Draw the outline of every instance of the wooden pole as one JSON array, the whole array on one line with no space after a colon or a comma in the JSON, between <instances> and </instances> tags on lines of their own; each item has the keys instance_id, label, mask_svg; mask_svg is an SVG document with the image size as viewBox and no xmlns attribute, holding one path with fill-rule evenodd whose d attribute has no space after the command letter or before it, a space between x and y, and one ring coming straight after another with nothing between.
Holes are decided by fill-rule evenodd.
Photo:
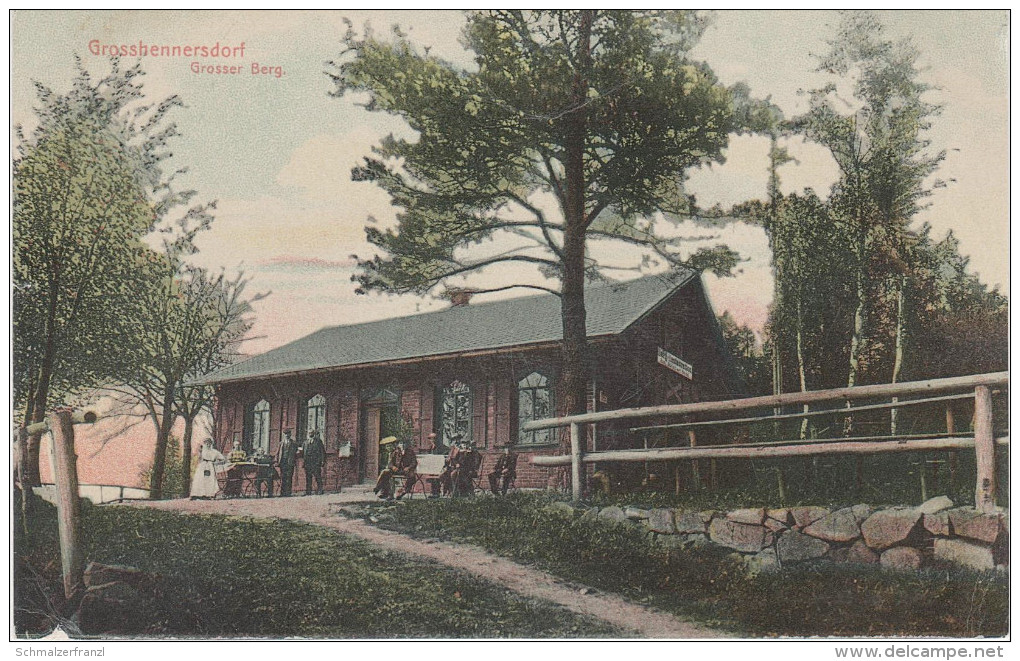
<instances>
[{"instance_id":1,"label":"wooden pole","mask_svg":"<svg viewBox=\"0 0 1020 661\"><path fill-rule=\"evenodd\" d=\"M64 591L65 598L70 599L83 580L84 566L84 557L80 539L80 514L79 489L74 442L74 433L71 413L67 411L59 411L49 415L49 427L52 433L55 459L55 471L54 480L56 485L58 528Z\"/></svg>"},{"instance_id":2,"label":"wooden pole","mask_svg":"<svg viewBox=\"0 0 1020 661\"><path fill-rule=\"evenodd\" d=\"M571 478L572 500L576 502L581 500L581 468L582 454L581 449L580 426L578 423L570 423L570 430L571 454L570 458L571 468Z\"/></svg>"},{"instance_id":3,"label":"wooden pole","mask_svg":"<svg viewBox=\"0 0 1020 661\"><path fill-rule=\"evenodd\" d=\"M702 486L700 473L700 469L697 459L691 461L692 479L696 489L700 490ZM696 433L692 430L688 430L689 445L692 449L697 446L697 442Z\"/></svg>"},{"instance_id":4,"label":"wooden pole","mask_svg":"<svg viewBox=\"0 0 1020 661\"><path fill-rule=\"evenodd\" d=\"M702 446L694 448L677 447L642 450L614 450L582 455L581 462L588 463L606 461L630 462L684 460L714 458L754 458L831 455L843 454L862 455L917 451L943 451L953 449L969 449L975 447L975 439L962 437L911 440L901 439L886 441L856 441L836 440L828 442L785 444L767 444L750 447L716 446ZM565 466L571 464L572 457L561 455L531 457L531 464L542 466ZM993 439L993 443L1008 443L1008 436L998 439Z\"/></svg>"},{"instance_id":5,"label":"wooden pole","mask_svg":"<svg viewBox=\"0 0 1020 661\"><path fill-rule=\"evenodd\" d=\"M950 489L951 493L955 493L956 481L958 465L958 452L951 450L949 467L950 479ZM947 433L952 436L955 432L955 421L953 408L951 403L947 403L945 411Z\"/></svg>"},{"instance_id":6,"label":"wooden pole","mask_svg":"<svg viewBox=\"0 0 1020 661\"><path fill-rule=\"evenodd\" d=\"M976 386L975 391L975 421L974 426L977 478L975 497L975 506L980 512L991 513L995 508L996 484L995 469L995 440L993 436L993 423L991 393L989 386Z\"/></svg>"}]
</instances>

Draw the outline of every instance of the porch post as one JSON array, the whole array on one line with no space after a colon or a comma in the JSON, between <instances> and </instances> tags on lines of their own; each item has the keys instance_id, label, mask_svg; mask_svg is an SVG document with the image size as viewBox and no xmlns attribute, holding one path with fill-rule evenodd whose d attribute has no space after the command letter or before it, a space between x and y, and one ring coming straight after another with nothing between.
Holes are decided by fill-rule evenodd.
<instances>
[{"instance_id":1,"label":"porch post","mask_svg":"<svg viewBox=\"0 0 1020 661\"><path fill-rule=\"evenodd\" d=\"M995 472L995 442L993 434L993 425L991 391L988 386L976 386L975 391L975 411L974 426L977 480L975 498L975 506L980 512L991 513L995 508L996 477Z\"/></svg>"},{"instance_id":2,"label":"porch post","mask_svg":"<svg viewBox=\"0 0 1020 661\"><path fill-rule=\"evenodd\" d=\"M581 461L582 453L581 446L582 440L580 436L580 424L571 422L570 427L571 457L571 477L572 501L579 501L581 498Z\"/></svg>"}]
</instances>

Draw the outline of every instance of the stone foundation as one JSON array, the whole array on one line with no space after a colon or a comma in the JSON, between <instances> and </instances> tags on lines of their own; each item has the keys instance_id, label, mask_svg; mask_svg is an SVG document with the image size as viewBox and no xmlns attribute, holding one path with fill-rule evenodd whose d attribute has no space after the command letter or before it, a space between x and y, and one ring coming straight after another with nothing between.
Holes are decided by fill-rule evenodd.
<instances>
[{"instance_id":1,"label":"stone foundation","mask_svg":"<svg viewBox=\"0 0 1020 661\"><path fill-rule=\"evenodd\" d=\"M956 507L948 497L938 496L916 507L894 507L878 508L862 504L835 510L812 506L804 507L742 509L725 512L659 508L617 507L577 509L565 503L556 503L551 509L564 514L640 527L666 548L682 548L710 543L731 549L740 554L751 571L763 571L802 561L822 559L842 563L879 564L892 569L913 570L936 564L947 563L978 570L1004 570L1008 568L1009 512L1003 509L987 515L969 507Z\"/></svg>"}]
</instances>

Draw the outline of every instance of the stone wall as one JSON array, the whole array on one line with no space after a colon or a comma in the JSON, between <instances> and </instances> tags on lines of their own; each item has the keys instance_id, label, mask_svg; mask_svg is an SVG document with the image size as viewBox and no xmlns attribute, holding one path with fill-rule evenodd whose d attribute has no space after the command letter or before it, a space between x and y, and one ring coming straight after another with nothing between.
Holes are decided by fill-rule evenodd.
<instances>
[{"instance_id":1,"label":"stone wall","mask_svg":"<svg viewBox=\"0 0 1020 661\"><path fill-rule=\"evenodd\" d=\"M931 564L950 563L978 570L1005 569L1008 564L1009 515L1008 509L985 515L970 507L956 507L948 497L938 496L916 507L895 507L879 508L862 504L835 510L815 506L739 509L726 512L663 508L611 507L576 510L565 503L556 503L555 509L592 519L637 526L649 533L656 542L667 547L687 547L714 544L739 552L751 571L756 572L809 560L825 560L844 563L878 564L894 569L917 569Z\"/></svg>"}]
</instances>

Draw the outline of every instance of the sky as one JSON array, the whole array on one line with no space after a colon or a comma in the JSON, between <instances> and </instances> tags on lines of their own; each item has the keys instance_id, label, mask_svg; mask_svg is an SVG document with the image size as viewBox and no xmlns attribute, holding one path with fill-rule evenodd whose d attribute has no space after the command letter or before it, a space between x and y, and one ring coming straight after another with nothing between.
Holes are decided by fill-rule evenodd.
<instances>
[{"instance_id":1,"label":"sky","mask_svg":"<svg viewBox=\"0 0 1020 661\"><path fill-rule=\"evenodd\" d=\"M367 22L380 34L398 23L416 43L456 65L471 67L471 57L458 42L464 19L457 11L343 12L268 12L16 11L12 20L11 121L33 125L34 80L63 92L74 78L76 53L91 72L104 71L107 57L90 52L98 45L146 43L245 46L243 57L215 60L184 57L144 58L145 90L152 100L178 93L187 107L173 115L182 135L175 145L174 165L190 168L181 181L218 205L214 227L200 239L196 261L209 267L242 268L253 278L249 290L271 294L256 304L257 321L244 352L259 353L303 336L323 326L359 322L440 308L448 303L429 298L354 295L352 254L371 254L363 232L369 215L385 226L394 222L394 210L383 192L370 183L352 183L349 170L387 133L414 137L400 119L364 110L354 99L332 97L326 62L339 56L345 17L359 28ZM921 54L924 80L938 88L929 99L945 105L928 135L934 148L948 150L937 176L952 183L934 192L917 222L930 222L939 237L952 229L982 280L1008 294L1009 97L1008 12L880 12L891 38L912 37ZM707 61L725 85L745 81L757 97L769 96L790 117L805 109L805 98L797 92L824 84L828 79L814 71L813 54L823 53L839 17L830 12L721 10L691 56ZM765 239L760 229L735 224L715 231L713 242L729 245L744 257L735 278L704 277L716 312L729 311L740 321L760 329L773 291ZM766 140L749 137L731 139L725 164L693 172L689 182L701 205L728 204L766 196ZM798 161L781 169L784 193L811 188L824 195L835 179L836 167L822 148L795 140L789 147ZM192 71L192 63L240 66L238 74L214 75Z\"/></svg>"}]
</instances>

